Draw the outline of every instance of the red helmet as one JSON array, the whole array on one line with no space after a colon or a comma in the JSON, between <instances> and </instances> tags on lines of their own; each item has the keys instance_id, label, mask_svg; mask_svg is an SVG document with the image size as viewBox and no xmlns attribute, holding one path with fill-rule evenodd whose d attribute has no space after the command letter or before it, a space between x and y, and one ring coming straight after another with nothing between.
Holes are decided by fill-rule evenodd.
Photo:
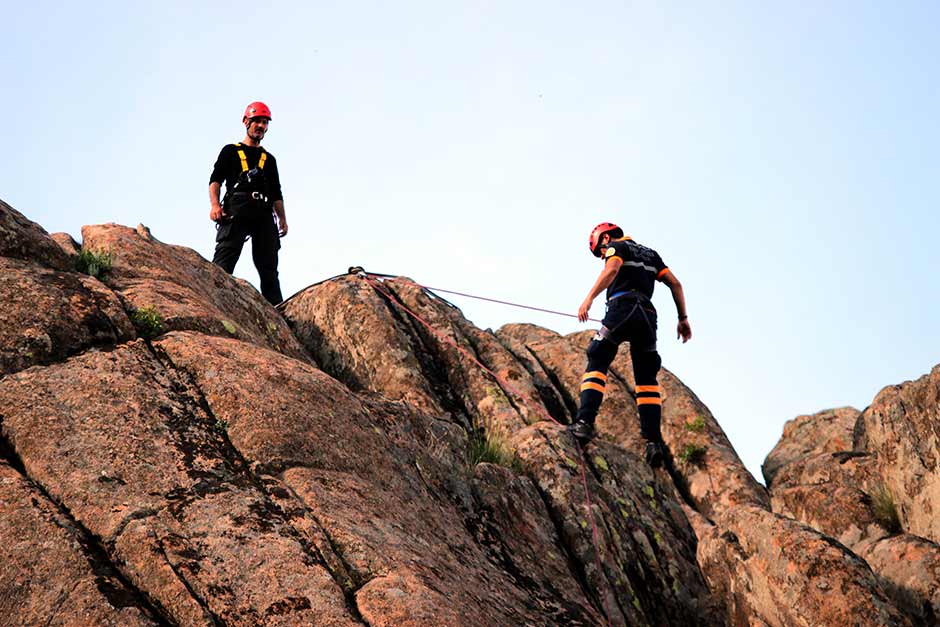
<instances>
[{"instance_id":1,"label":"red helmet","mask_svg":"<svg viewBox=\"0 0 940 627\"><path fill-rule=\"evenodd\" d=\"M264 117L270 120L271 118L271 112L268 106L264 102L256 101L249 104L246 108L243 119L251 119L257 117Z\"/></svg>"},{"instance_id":2,"label":"red helmet","mask_svg":"<svg viewBox=\"0 0 940 627\"><path fill-rule=\"evenodd\" d=\"M624 233L622 229L615 224L608 222L604 222L597 225L591 232L589 238L589 247L593 255L601 258L600 243L604 234L609 234L612 240L623 237Z\"/></svg>"}]
</instances>

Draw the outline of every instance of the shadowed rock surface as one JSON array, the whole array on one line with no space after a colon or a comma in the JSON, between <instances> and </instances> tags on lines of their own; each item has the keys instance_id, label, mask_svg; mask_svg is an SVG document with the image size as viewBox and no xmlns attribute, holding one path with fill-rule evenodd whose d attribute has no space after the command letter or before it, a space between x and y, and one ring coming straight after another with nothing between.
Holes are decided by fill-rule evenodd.
<instances>
[{"instance_id":1,"label":"shadowed rock surface","mask_svg":"<svg viewBox=\"0 0 940 627\"><path fill-rule=\"evenodd\" d=\"M0 345L0 625L303 625L391 627L613 625L931 625L937 614L938 555L923 508L931 504L934 444L927 435L912 443L898 425L936 421L936 375L889 389L853 424L820 431L832 419L805 417L806 428L790 429L771 456L772 494L752 480L712 413L673 374L663 371L664 435L674 457L670 469L653 471L643 463L628 350L615 360L596 440L581 450L563 428L571 418L590 332L564 336L529 325L510 325L494 333L475 328L458 309L409 281L347 276L306 289L282 307L283 318L246 282L233 279L189 249L161 243L147 229L105 225L83 228L83 248L110 251L115 266L99 280L73 271L78 244L62 233L54 237L0 203L0 289L4 303ZM163 321L152 339L138 338L130 314L152 305ZM890 530L873 496L884 486L899 502L899 529ZM919 457L921 476L906 476L887 461Z\"/></svg>"},{"instance_id":2,"label":"shadowed rock surface","mask_svg":"<svg viewBox=\"0 0 940 627\"><path fill-rule=\"evenodd\" d=\"M846 407L788 421L782 438L762 466L771 488L773 511L795 518L838 540L868 562L890 598L920 625L940 625L940 548L934 539L935 521L922 514L936 505L936 468L933 456L937 450L938 398L938 369L916 381L885 388L864 413Z\"/></svg>"},{"instance_id":3,"label":"shadowed rock surface","mask_svg":"<svg viewBox=\"0 0 940 627\"><path fill-rule=\"evenodd\" d=\"M869 407L863 413L856 427L856 448L877 453L877 467L886 487L894 497L903 526L906 530L936 542L940 541L940 366L935 366L931 372L917 380L887 387L880 392Z\"/></svg>"},{"instance_id":4,"label":"shadowed rock surface","mask_svg":"<svg viewBox=\"0 0 940 627\"><path fill-rule=\"evenodd\" d=\"M73 262L68 255L52 237L39 225L31 221L11 206L0 200L0 257L4 257L25 260L57 270L70 270Z\"/></svg>"},{"instance_id":5,"label":"shadowed rock surface","mask_svg":"<svg viewBox=\"0 0 940 627\"><path fill-rule=\"evenodd\" d=\"M867 564L859 557L837 542L793 520L756 507L742 507L724 518L720 525L702 530L698 552L699 562L709 581L727 601L732 625L751 625L754 617L769 625L911 625L904 612L893 605Z\"/></svg>"},{"instance_id":6,"label":"shadowed rock surface","mask_svg":"<svg viewBox=\"0 0 940 627\"><path fill-rule=\"evenodd\" d=\"M373 283L361 278L349 277L316 286L288 302L283 309L298 335L317 360L337 376L387 398L406 402L436 418L468 441L481 433L516 456L544 505L546 525L550 520L557 546L546 554L569 574L566 586L587 594L597 611L606 613L613 624L721 624L709 606L711 600L694 560L695 537L676 502L662 499L665 489L637 456L614 446L589 454L583 466L575 444L541 401L546 381L537 381L495 336L474 327L456 309L404 279ZM368 312L364 326L382 341L373 343L347 321L359 319L362 311ZM573 618L560 616L548 624L567 624ZM597 556L592 515L598 528L596 542L604 555ZM377 363L385 377L370 376ZM497 374L498 379L486 373L476 361ZM505 624L525 624L516 618ZM426 324L407 313L415 312ZM592 512L585 511L590 498Z\"/></svg>"},{"instance_id":7,"label":"shadowed rock surface","mask_svg":"<svg viewBox=\"0 0 940 627\"><path fill-rule=\"evenodd\" d=\"M4 303L0 313L0 374L18 371L36 364L48 364L93 347L108 347L137 337L134 329L117 296L95 278L71 272L55 270L26 261L0 256L0 299Z\"/></svg>"},{"instance_id":8,"label":"shadowed rock surface","mask_svg":"<svg viewBox=\"0 0 940 627\"><path fill-rule=\"evenodd\" d=\"M748 472L715 419L701 401L668 370L663 369L659 377L663 398L662 434L674 456L681 490L694 502L698 511L710 517L740 505L751 504L769 508L769 500L765 491ZM584 352L595 332L587 331L563 337L550 331L533 329L530 325L505 325L497 334L518 353L526 351L557 385L568 406L575 408L585 361ZM597 428L601 436L642 456L645 444L640 434L630 354L625 345L620 351L611 369L604 401L597 418ZM696 458L682 452L700 451Z\"/></svg>"}]
</instances>

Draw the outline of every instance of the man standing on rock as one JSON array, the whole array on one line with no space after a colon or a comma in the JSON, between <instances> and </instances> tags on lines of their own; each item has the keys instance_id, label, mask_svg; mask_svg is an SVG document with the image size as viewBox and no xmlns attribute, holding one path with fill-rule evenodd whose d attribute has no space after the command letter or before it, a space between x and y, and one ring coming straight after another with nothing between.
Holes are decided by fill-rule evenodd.
<instances>
[{"instance_id":1,"label":"man standing on rock","mask_svg":"<svg viewBox=\"0 0 940 627\"><path fill-rule=\"evenodd\" d=\"M273 155L260 146L271 120L271 110L262 102L252 102L246 109L243 119L247 134L241 143L227 145L222 148L210 177L209 190L211 207L210 218L217 223L216 247L213 262L230 274L233 272L246 240L252 238L252 258L259 275L262 295L273 305L283 301L278 278L278 261L279 239L287 234L288 229L276 160ZM221 183L227 184L224 200L220 203Z\"/></svg>"},{"instance_id":2,"label":"man standing on rock","mask_svg":"<svg viewBox=\"0 0 940 627\"><path fill-rule=\"evenodd\" d=\"M661 465L665 455L661 432L661 392L657 380L661 359L656 349L657 314L651 300L656 279L664 283L671 289L679 318L677 333L684 343L691 338L691 327L687 317L684 294L681 284L656 251L636 243L615 224L603 222L594 228L589 237L589 248L596 257L604 258L605 266L578 310L578 320L585 322L593 300L603 291L607 289L607 310L600 329L588 346L586 371L582 378L576 421L568 428L581 443L587 443L594 435L594 422L605 393L608 370L622 341L629 342L635 381L635 393L642 434L646 441L646 461L652 468Z\"/></svg>"}]
</instances>

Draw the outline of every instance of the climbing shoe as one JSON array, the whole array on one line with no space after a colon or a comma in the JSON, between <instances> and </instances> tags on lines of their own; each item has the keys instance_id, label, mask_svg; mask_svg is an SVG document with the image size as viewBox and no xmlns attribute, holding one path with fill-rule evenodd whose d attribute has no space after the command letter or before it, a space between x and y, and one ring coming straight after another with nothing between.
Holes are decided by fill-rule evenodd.
<instances>
[{"instance_id":1,"label":"climbing shoe","mask_svg":"<svg viewBox=\"0 0 940 627\"><path fill-rule=\"evenodd\" d=\"M568 426L568 429L577 440L583 444L587 443L594 437L595 433L594 424L585 421L579 420Z\"/></svg>"},{"instance_id":2,"label":"climbing shoe","mask_svg":"<svg viewBox=\"0 0 940 627\"><path fill-rule=\"evenodd\" d=\"M645 457L647 464L652 468L658 468L663 465L665 458L665 452L661 443L659 442L650 441L646 442Z\"/></svg>"}]
</instances>

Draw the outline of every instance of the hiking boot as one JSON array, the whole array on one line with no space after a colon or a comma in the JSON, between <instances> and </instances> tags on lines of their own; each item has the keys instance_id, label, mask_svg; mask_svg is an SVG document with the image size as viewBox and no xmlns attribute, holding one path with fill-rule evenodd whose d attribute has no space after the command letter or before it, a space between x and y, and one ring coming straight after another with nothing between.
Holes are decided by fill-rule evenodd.
<instances>
[{"instance_id":1,"label":"hiking boot","mask_svg":"<svg viewBox=\"0 0 940 627\"><path fill-rule=\"evenodd\" d=\"M568 426L568 429L577 440L583 444L585 444L591 440L595 434L594 424L585 421L579 420Z\"/></svg>"},{"instance_id":2,"label":"hiking boot","mask_svg":"<svg viewBox=\"0 0 940 627\"><path fill-rule=\"evenodd\" d=\"M661 442L648 441L646 444L645 455L646 463L652 468L658 468L663 465L665 458L665 452Z\"/></svg>"}]
</instances>

